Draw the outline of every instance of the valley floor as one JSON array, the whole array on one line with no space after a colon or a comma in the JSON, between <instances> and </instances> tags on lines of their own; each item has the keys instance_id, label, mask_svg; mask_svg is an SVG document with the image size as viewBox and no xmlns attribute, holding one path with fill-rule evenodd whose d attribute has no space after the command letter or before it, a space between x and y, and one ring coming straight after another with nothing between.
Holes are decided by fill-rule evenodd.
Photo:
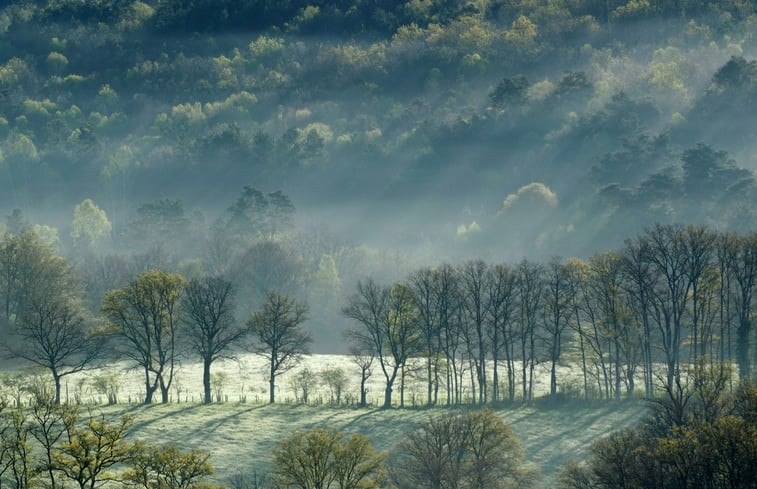
<instances>
[{"instance_id":1,"label":"valley floor","mask_svg":"<svg viewBox=\"0 0 757 489\"><path fill-rule=\"evenodd\" d=\"M210 404L122 405L101 408L109 417L129 413L136 417L133 437L154 443L175 443L186 449L195 448L210 451L212 464L216 467L215 479L220 482L238 473L266 472L271 452L278 442L295 430L307 430L318 427L333 427L348 433L359 432L369 436L377 449L388 452L419 422L444 412L446 408L393 410L342 408L288 404L267 405L234 403ZM595 404L590 406L569 402L561 406L524 406L500 408L496 411L511 425L521 439L525 449L527 463L541 470L543 487L551 487L565 461L572 459L580 460L593 440L636 422L647 407L640 400L627 402Z\"/></svg>"}]
</instances>

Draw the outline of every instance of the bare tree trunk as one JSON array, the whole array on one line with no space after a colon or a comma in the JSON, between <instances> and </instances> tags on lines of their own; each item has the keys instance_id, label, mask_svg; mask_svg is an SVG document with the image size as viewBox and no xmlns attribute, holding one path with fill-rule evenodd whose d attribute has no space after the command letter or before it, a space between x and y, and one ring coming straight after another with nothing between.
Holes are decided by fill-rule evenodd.
<instances>
[{"instance_id":1,"label":"bare tree trunk","mask_svg":"<svg viewBox=\"0 0 757 489\"><path fill-rule=\"evenodd\" d=\"M59 405L61 402L61 379L60 375L58 375L57 371L53 370L52 374L54 379L55 391L54 404Z\"/></svg>"},{"instance_id":2,"label":"bare tree trunk","mask_svg":"<svg viewBox=\"0 0 757 489\"><path fill-rule=\"evenodd\" d=\"M209 405L212 401L211 386L210 372L211 362L206 358L203 364L203 375L204 397L204 403Z\"/></svg>"},{"instance_id":3,"label":"bare tree trunk","mask_svg":"<svg viewBox=\"0 0 757 489\"><path fill-rule=\"evenodd\" d=\"M157 387L157 383L150 383L150 374L149 370L146 366L144 370L145 374L145 380L146 392L144 404L152 404L153 395Z\"/></svg>"},{"instance_id":4,"label":"bare tree trunk","mask_svg":"<svg viewBox=\"0 0 757 489\"><path fill-rule=\"evenodd\" d=\"M387 383L385 390L385 397L383 407L384 409L388 409L391 408L392 404L392 387L391 383Z\"/></svg>"},{"instance_id":5,"label":"bare tree trunk","mask_svg":"<svg viewBox=\"0 0 757 489\"><path fill-rule=\"evenodd\" d=\"M274 405L275 401L275 375L276 373L273 361L272 359L271 361L269 373L270 377L269 378L269 403Z\"/></svg>"},{"instance_id":6,"label":"bare tree trunk","mask_svg":"<svg viewBox=\"0 0 757 489\"><path fill-rule=\"evenodd\" d=\"M365 385L367 380L364 374L361 375L360 390L360 407L366 407L367 403L367 391Z\"/></svg>"}]
</instances>

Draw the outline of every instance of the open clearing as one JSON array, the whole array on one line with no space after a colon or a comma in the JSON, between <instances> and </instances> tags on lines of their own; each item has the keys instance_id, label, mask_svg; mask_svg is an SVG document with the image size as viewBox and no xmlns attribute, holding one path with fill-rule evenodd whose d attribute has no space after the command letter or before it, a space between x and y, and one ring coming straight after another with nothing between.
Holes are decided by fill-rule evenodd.
<instances>
[{"instance_id":1,"label":"open clearing","mask_svg":"<svg viewBox=\"0 0 757 489\"><path fill-rule=\"evenodd\" d=\"M280 378L277 388L277 404L272 406L264 403L268 399L263 359L253 355L243 355L236 361L219 362L212 369L223 377L222 399L229 401L207 405L200 404L202 388L201 365L186 362L182 365L175 388L171 389L171 403L146 405L140 403L144 394L139 371L125 370L126 364L111 365L107 370L119 378L119 405L105 406L106 396L94 389L93 380L104 373L101 369L68 378L64 383L64 398L72 402L76 397L95 413L101 412L114 417L129 413L135 417L133 437L157 444L174 443L185 449L197 448L211 452L216 473L214 479L220 482L237 473L266 472L272 448L281 440L297 429L307 430L317 427L333 427L348 433L358 432L369 436L377 450L391 451L417 423L451 408L414 408L385 410L377 409L383 394L383 377L377 366L369 384L369 400L374 406L365 409L328 405L328 389L320 384L310 396L317 403L309 405L295 404L290 380L298 371L292 371ZM535 406L516 405L498 408L497 412L511 425L521 439L526 453L526 462L541 470L543 487L551 487L563 463L570 459L579 459L594 440L635 422L644 414L646 404L642 401L584 403L572 401L552 406L538 400ZM350 379L344 395L354 398L358 395L358 375L348 356L336 355L312 355L305 358L301 367L320 372L328 368L343 368ZM421 379L411 378L406 386L406 405L422 404L425 387ZM537 378L536 391L541 396L548 387L548 378L543 371ZM399 384L394 389L395 401L399 401ZM568 379L570 369L564 367L563 372ZM48 379L44 372L39 372L41 379ZM447 395L440 393L440 401Z\"/></svg>"},{"instance_id":2,"label":"open clearing","mask_svg":"<svg viewBox=\"0 0 757 489\"><path fill-rule=\"evenodd\" d=\"M210 451L217 472L215 478L220 481L238 472L266 471L272 448L282 439L295 430L319 427L335 427L348 433L359 432L369 436L379 450L391 450L416 423L443 412L445 408L393 410L342 408L288 404L260 405L225 403L208 405L194 404L139 405L102 407L103 412L110 416L133 414L136 420L133 432L135 437L153 443L175 443L184 448L195 448ZM603 403L592 407L565 406L561 408L537 407L517 407L497 409L498 413L515 429L525 448L527 462L542 470L545 487L556 477L562 463L571 458L578 459L594 439L637 421L644 409L644 404L638 402Z\"/></svg>"}]
</instances>

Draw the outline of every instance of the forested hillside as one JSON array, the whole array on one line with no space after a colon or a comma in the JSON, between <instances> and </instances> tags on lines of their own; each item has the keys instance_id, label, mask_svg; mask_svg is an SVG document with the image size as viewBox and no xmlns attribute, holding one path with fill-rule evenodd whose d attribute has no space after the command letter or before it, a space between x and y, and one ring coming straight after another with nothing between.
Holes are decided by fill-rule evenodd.
<instances>
[{"instance_id":1,"label":"forested hillside","mask_svg":"<svg viewBox=\"0 0 757 489\"><path fill-rule=\"evenodd\" d=\"M269 289L290 293L310 303L317 350L330 351L345 326L341 310L359 278L394 283L418 266L478 257L494 263L589 255L613 249L654 223L704 224L720 231L749 232L755 224L755 110L757 83L755 4L748 1L463 1L441 0L331 2L321 1L30 0L5 2L0 11L0 209L6 217L5 230L16 236L31 228L55 253L71 258L87 309L97 314L105 291L122 287L138 273L158 267L187 277L224 274L237 286L244 321Z\"/></svg>"},{"instance_id":2,"label":"forested hillside","mask_svg":"<svg viewBox=\"0 0 757 489\"><path fill-rule=\"evenodd\" d=\"M66 242L72 206L90 197L108 213L117 245L140 204L158 199L181 199L187 219L212 221L244 184L289 195L302 218L326 223L351 239L467 256L484 247L497 258L594 252L654 222L705 222L721 227L753 225L754 111L756 83L754 3L743 1L609 1L511 2L487 1L338 2L53 0L12 2L0 11L0 111L2 130L2 209L18 208L41 223L55 225Z\"/></svg>"}]
</instances>

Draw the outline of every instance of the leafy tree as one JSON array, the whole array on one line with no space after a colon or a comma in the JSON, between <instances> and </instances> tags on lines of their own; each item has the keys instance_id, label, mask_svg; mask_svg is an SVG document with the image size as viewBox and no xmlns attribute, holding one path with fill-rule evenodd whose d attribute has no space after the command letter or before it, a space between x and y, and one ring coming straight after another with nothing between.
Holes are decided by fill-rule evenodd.
<instances>
[{"instance_id":1,"label":"leafy tree","mask_svg":"<svg viewBox=\"0 0 757 489\"><path fill-rule=\"evenodd\" d=\"M753 458L757 448L757 431L752 414L753 403L748 400L755 398L755 386L747 381L740 385L735 396L725 396L730 374L722 368L699 365L695 370L675 379L673 387L663 379L664 394L655 400L651 413L638 425L593 442L586 465L572 464L567 466L560 477L560 487L576 489L583 488L609 488L686 487L694 489L718 488L757 488Z\"/></svg>"},{"instance_id":2,"label":"leafy tree","mask_svg":"<svg viewBox=\"0 0 757 489\"><path fill-rule=\"evenodd\" d=\"M186 238L189 228L189 220L185 217L184 206L182 200L161 199L144 203L137 210L136 216L129 224L126 230L126 238L137 244L146 245L154 245L164 243L175 243Z\"/></svg>"},{"instance_id":3,"label":"leafy tree","mask_svg":"<svg viewBox=\"0 0 757 489\"><path fill-rule=\"evenodd\" d=\"M120 476L111 470L129 461L139 449L125 439L133 423L133 418L126 416L115 422L110 422L103 416L88 418L81 423L77 413L69 413L64 417L65 431L65 441L55 452L53 458L56 469L81 489L95 489L104 485L110 481L120 480Z\"/></svg>"},{"instance_id":4,"label":"leafy tree","mask_svg":"<svg viewBox=\"0 0 757 489\"><path fill-rule=\"evenodd\" d=\"M208 486L201 480L207 476L212 475L214 471L212 466L209 462L210 453L197 450L182 452L174 443L163 446L154 446L142 447L130 462L130 467L124 475L124 479L129 483L144 489L189 489Z\"/></svg>"},{"instance_id":5,"label":"leafy tree","mask_svg":"<svg viewBox=\"0 0 757 489\"><path fill-rule=\"evenodd\" d=\"M96 392L107 397L108 403L110 405L114 405L118 403L118 395L122 385L123 379L120 373L116 370L108 369L95 376L92 380L92 386Z\"/></svg>"},{"instance_id":6,"label":"leafy tree","mask_svg":"<svg viewBox=\"0 0 757 489\"><path fill-rule=\"evenodd\" d=\"M308 353L308 345L312 340L309 334L302 329L301 325L306 319L308 308L306 304L299 303L291 297L275 292L269 292L261 308L254 311L247 325L253 337L252 350L266 359L268 363L269 385L269 401L272 405L275 401L275 385L276 377L296 366L303 355Z\"/></svg>"},{"instance_id":7,"label":"leafy tree","mask_svg":"<svg viewBox=\"0 0 757 489\"><path fill-rule=\"evenodd\" d=\"M35 486L39 474L35 469L32 458L33 446L29 437L31 430L31 425L28 418L20 408L7 411L2 413L0 429L0 447L2 447L2 455L0 469L0 480L17 489L29 489Z\"/></svg>"},{"instance_id":8,"label":"leafy tree","mask_svg":"<svg viewBox=\"0 0 757 489\"><path fill-rule=\"evenodd\" d=\"M318 384L318 378L315 372L306 367L295 374L291 380L292 391L294 392L296 401L306 404L309 402L311 392Z\"/></svg>"},{"instance_id":9,"label":"leafy tree","mask_svg":"<svg viewBox=\"0 0 757 489\"><path fill-rule=\"evenodd\" d=\"M111 233L112 226L105 212L101 209L90 199L86 199L75 206L71 232L71 236L75 247L83 249L90 249L97 250L109 242Z\"/></svg>"},{"instance_id":10,"label":"leafy tree","mask_svg":"<svg viewBox=\"0 0 757 489\"><path fill-rule=\"evenodd\" d=\"M282 487L291 487L303 489L366 489L383 487L385 471L384 466L385 457L375 452L368 438L360 434L353 434L346 440L343 434L335 430L318 429L308 432L297 432L279 444L273 454L273 477L276 484Z\"/></svg>"},{"instance_id":11,"label":"leafy tree","mask_svg":"<svg viewBox=\"0 0 757 489\"><path fill-rule=\"evenodd\" d=\"M228 231L233 235L243 239L262 237L272 237L278 232L291 228L296 210L289 197L280 191L265 194L259 190L249 186L245 186L240 196L227 210L228 217L227 226Z\"/></svg>"},{"instance_id":12,"label":"leafy tree","mask_svg":"<svg viewBox=\"0 0 757 489\"><path fill-rule=\"evenodd\" d=\"M342 393L347 385L347 377L345 371L341 368L337 367L335 368L328 368L321 373L324 383L329 387L331 402L338 405L341 404Z\"/></svg>"},{"instance_id":13,"label":"leafy tree","mask_svg":"<svg viewBox=\"0 0 757 489\"><path fill-rule=\"evenodd\" d=\"M160 387L163 403L167 403L169 392L175 369L177 357L177 338L180 316L180 297L187 282L180 276L156 270L152 270L138 275L135 280L123 287L109 292L104 297L101 310L110 322L113 332L122 342L118 347L121 354L130 359L143 370L146 390L145 404L151 403L154 392Z\"/></svg>"},{"instance_id":14,"label":"leafy tree","mask_svg":"<svg viewBox=\"0 0 757 489\"><path fill-rule=\"evenodd\" d=\"M235 324L234 311L234 288L230 282L221 277L205 277L198 279L194 279L189 282L182 298L183 321L186 326L187 340L191 346L192 350L200 356L203 362L204 403L212 403L211 384L211 366L213 362L229 354L228 350L246 335L248 329L243 326Z\"/></svg>"},{"instance_id":15,"label":"leafy tree","mask_svg":"<svg viewBox=\"0 0 757 489\"><path fill-rule=\"evenodd\" d=\"M67 265L62 258L56 256L50 246L43 243L34 231L28 231L15 235L9 233L3 236L0 242L0 289L2 296L3 317L8 324L15 321L26 308L26 304L36 289L45 285L39 280L44 277L62 276L63 271Z\"/></svg>"},{"instance_id":16,"label":"leafy tree","mask_svg":"<svg viewBox=\"0 0 757 489\"><path fill-rule=\"evenodd\" d=\"M21 210L15 207L10 214L6 216L6 231L15 235L19 235L29 231L31 227L31 224Z\"/></svg>"},{"instance_id":17,"label":"leafy tree","mask_svg":"<svg viewBox=\"0 0 757 489\"><path fill-rule=\"evenodd\" d=\"M530 83L526 77L522 75L518 75L513 77L504 77L489 94L493 107L504 108L510 106L516 106L525 102L526 96Z\"/></svg>"},{"instance_id":18,"label":"leafy tree","mask_svg":"<svg viewBox=\"0 0 757 489\"><path fill-rule=\"evenodd\" d=\"M46 474L49 481L49 488L54 489L62 485L58 479L55 455L59 443L63 441L66 430L65 422L75 413L75 408L69 405L54 404L47 401L37 401L32 406L30 416L30 433L39 443L44 452L44 458L39 465L39 471Z\"/></svg>"},{"instance_id":19,"label":"leafy tree","mask_svg":"<svg viewBox=\"0 0 757 489\"><path fill-rule=\"evenodd\" d=\"M398 446L392 465L394 481L400 489L406 487L438 489L450 487L473 488L480 489L496 487L532 487L535 476L534 472L523 465L523 451L517 437L509 426L495 413L489 409L459 413L451 413L431 418L424 422Z\"/></svg>"},{"instance_id":20,"label":"leafy tree","mask_svg":"<svg viewBox=\"0 0 757 489\"><path fill-rule=\"evenodd\" d=\"M229 276L238 288L241 297L245 297L254 304L264 300L267 292L272 289L285 294L294 294L298 289L303 272L301 265L290 249L285 244L270 240L261 240L256 242L245 251L234 264Z\"/></svg>"},{"instance_id":21,"label":"leafy tree","mask_svg":"<svg viewBox=\"0 0 757 489\"><path fill-rule=\"evenodd\" d=\"M13 357L20 358L50 371L55 385L55 402L60 403L61 378L81 371L90 365L101 352L104 337L93 334L83 315L83 311L79 305L78 287L75 282L72 269L66 260L53 254L52 249L38 242L35 234L24 234L17 237L8 236L0 245L1 267L6 283L6 311L11 312L11 304L15 303L12 319L12 337L6 339L4 346Z\"/></svg>"}]
</instances>

